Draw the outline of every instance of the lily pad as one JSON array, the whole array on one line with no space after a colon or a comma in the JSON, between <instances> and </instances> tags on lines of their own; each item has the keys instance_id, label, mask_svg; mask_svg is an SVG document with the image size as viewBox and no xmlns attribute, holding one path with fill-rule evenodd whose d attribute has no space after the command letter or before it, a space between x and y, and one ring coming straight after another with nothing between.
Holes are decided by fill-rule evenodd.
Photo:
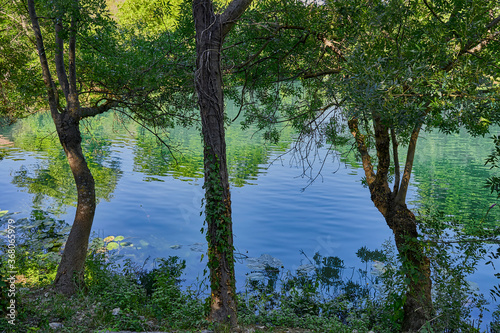
<instances>
[{"instance_id":1,"label":"lily pad","mask_svg":"<svg viewBox=\"0 0 500 333\"><path fill-rule=\"evenodd\" d=\"M116 237L115 237L114 241L118 242L123 240L126 238L123 236L118 236Z\"/></svg>"},{"instance_id":2,"label":"lily pad","mask_svg":"<svg viewBox=\"0 0 500 333\"><path fill-rule=\"evenodd\" d=\"M113 236L109 236L103 239L105 243L106 242L107 243L112 241L116 238Z\"/></svg>"},{"instance_id":3,"label":"lily pad","mask_svg":"<svg viewBox=\"0 0 500 333\"><path fill-rule=\"evenodd\" d=\"M115 250L119 248L119 244L115 242L110 242L106 247L107 250L110 251Z\"/></svg>"}]
</instances>

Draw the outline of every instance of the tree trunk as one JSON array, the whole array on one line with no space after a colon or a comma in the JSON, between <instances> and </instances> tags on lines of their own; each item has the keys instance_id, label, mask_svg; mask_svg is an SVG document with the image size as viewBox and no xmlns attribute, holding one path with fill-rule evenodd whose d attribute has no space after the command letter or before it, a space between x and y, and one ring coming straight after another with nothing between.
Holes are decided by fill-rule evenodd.
<instances>
[{"instance_id":1,"label":"tree trunk","mask_svg":"<svg viewBox=\"0 0 500 333\"><path fill-rule=\"evenodd\" d=\"M365 141L365 137L359 132L357 119L350 119L348 125L356 141L357 148L362 157L363 167L371 195L371 200L384 217L387 224L393 232L397 249L403 261L403 269L407 279L408 289L406 293L406 300L403 307L404 315L402 327L402 332L418 332L424 324L430 320L433 309L431 294L430 262L423 252L423 246L419 243L417 226L415 216L406 206L405 200L412 168L414 156L420 125L415 126L410 139L403 178L399 178L399 162L394 162L397 167L396 173L396 179L402 183L394 185L394 191L390 190L389 182L387 177L390 165L390 153L391 139L388 128L383 123L379 115L373 112L373 121L378 163L376 174L374 171ZM394 133L392 139L393 153L397 160L397 144Z\"/></svg>"},{"instance_id":2,"label":"tree trunk","mask_svg":"<svg viewBox=\"0 0 500 333\"><path fill-rule=\"evenodd\" d=\"M431 319L432 310L433 312L431 293L430 260L423 252L423 248L418 239L418 234L416 220L414 214L408 209L406 205L402 205L393 203L386 217L386 221L388 225L394 232L396 246L403 261L403 267L408 283L408 289L406 293L406 300L403 307L404 315L403 319L402 332L418 332L422 327L426 323Z\"/></svg>"},{"instance_id":3,"label":"tree trunk","mask_svg":"<svg viewBox=\"0 0 500 333\"><path fill-rule=\"evenodd\" d=\"M59 263L57 274L54 282L56 290L67 295L74 294L77 288L83 283L84 267L88 246L88 242L91 230L96 207L95 186L93 177L88 167L81 149L81 136L79 128L79 119L74 117L68 112L64 112L54 119L59 138L67 157L68 162L72 171L76 185L78 196L77 210L70 234L66 243L60 264Z\"/></svg>"},{"instance_id":4,"label":"tree trunk","mask_svg":"<svg viewBox=\"0 0 500 333\"><path fill-rule=\"evenodd\" d=\"M197 54L195 80L201 117L204 146L205 193L205 218L207 225L208 256L210 273L211 293L211 311L208 317L210 321L229 323L235 327L237 320L237 313L235 295L235 283L231 205L226 156L226 149L224 125L224 104L222 86L222 75L220 65L223 38L221 16L214 13L211 1L201 0L193 2L193 9L196 31L196 50Z\"/></svg>"}]
</instances>

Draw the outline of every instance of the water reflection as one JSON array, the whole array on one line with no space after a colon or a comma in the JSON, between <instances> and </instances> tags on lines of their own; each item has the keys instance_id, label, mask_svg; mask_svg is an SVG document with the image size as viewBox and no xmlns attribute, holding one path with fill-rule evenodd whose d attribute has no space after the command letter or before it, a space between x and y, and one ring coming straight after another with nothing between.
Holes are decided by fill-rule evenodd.
<instances>
[{"instance_id":1,"label":"water reflection","mask_svg":"<svg viewBox=\"0 0 500 333\"><path fill-rule=\"evenodd\" d=\"M25 161L19 168L11 173L12 178L11 182L28 193L32 195L32 207L36 209L45 209L49 206L52 213L64 214L69 206L76 206L77 200L77 195L72 174L65 155L54 132L52 122L49 115L36 115L15 124L8 133L11 145L23 151L24 155L31 155L36 156L34 160ZM96 182L96 194L97 202L104 200L109 201L121 176L120 161L111 156L111 143L105 137L106 133L99 133L103 136L88 133L82 137L82 146L87 162ZM8 156L10 150L2 149L1 151Z\"/></svg>"},{"instance_id":2,"label":"water reflection","mask_svg":"<svg viewBox=\"0 0 500 333\"><path fill-rule=\"evenodd\" d=\"M500 209L492 209L484 221L488 208L497 201L496 196L491 194L489 190L484 187L487 178L491 176L492 172L489 167L484 165L486 159L493 147L492 139L485 137L472 137L463 130L459 133L447 135L437 132L423 133L417 150L414 167L414 181L417 191L416 203L419 208L432 208L459 219L466 223L477 223L481 221L498 225L500 220Z\"/></svg>"}]
</instances>

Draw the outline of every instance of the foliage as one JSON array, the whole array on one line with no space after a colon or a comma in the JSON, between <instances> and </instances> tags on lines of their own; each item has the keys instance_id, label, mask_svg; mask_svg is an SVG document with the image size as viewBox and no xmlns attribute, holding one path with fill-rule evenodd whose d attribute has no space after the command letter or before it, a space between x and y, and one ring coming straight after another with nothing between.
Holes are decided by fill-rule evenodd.
<instances>
[{"instance_id":1,"label":"foliage","mask_svg":"<svg viewBox=\"0 0 500 333\"><path fill-rule=\"evenodd\" d=\"M223 183L221 172L221 160L214 152L214 147L206 147L205 150L211 152L205 156L205 181L203 187L205 190L205 196L203 202L205 206L205 216L204 227L200 228L203 234L205 226L207 227L206 237L208 244L208 263L207 265L210 270L210 285L212 292L221 290L221 286L224 280L223 274L229 275L227 287L231 290L235 290L234 265L234 247L232 243L233 238L232 227L230 199L227 194L229 188L225 189Z\"/></svg>"},{"instance_id":2,"label":"foliage","mask_svg":"<svg viewBox=\"0 0 500 333\"><path fill-rule=\"evenodd\" d=\"M0 125L13 122L15 119L20 118L37 111L41 106L45 105L43 98L45 92L39 69L34 65L37 60L36 55L31 45L31 43L26 37L26 26L29 24L27 18L20 13L22 4L18 1L3 1L0 10L0 73L2 73L0 79Z\"/></svg>"},{"instance_id":3,"label":"foliage","mask_svg":"<svg viewBox=\"0 0 500 333\"><path fill-rule=\"evenodd\" d=\"M392 244L386 243L382 250L371 251L364 247L358 250L357 255L365 267L361 269L347 268L341 259L333 256L324 257L317 252L310 260L304 253L307 262L297 267L295 273L285 272L278 268L267 266L262 272L264 280L247 280L246 292L239 294L239 312L240 322L245 325L255 325L296 327L324 332L351 332L355 329L361 332L391 332L398 326L403 302L404 278ZM90 245L85 274L86 288L81 290L70 303L64 296L53 294L49 288L39 289L45 279L39 279L32 284L30 289L19 289L19 299L18 328L22 331L37 328L46 331L50 322L62 322L67 332L83 332L104 327L116 330L129 330L194 329L208 326L204 319L203 303L199 294L181 287L181 276L186 263L177 257L156 260L153 268L148 270L129 260L120 261L113 251L106 250L104 239L95 238ZM437 257L434 274L435 282L436 318L432 326L434 332L459 329L470 331L474 329L468 319L473 307L482 306L481 297L469 291L465 275L474 269L479 252L470 247L462 248L470 251L464 256L455 258L445 252L451 248L447 245L433 252ZM440 221L428 218L425 223L439 231ZM2 318L0 327L8 332L10 328ZM429 236L428 243L439 235ZM26 274L27 280L35 280Z\"/></svg>"},{"instance_id":4,"label":"foliage","mask_svg":"<svg viewBox=\"0 0 500 333\"><path fill-rule=\"evenodd\" d=\"M172 328L184 329L199 325L203 323L204 311L202 303L191 290L182 291L180 285L180 277L184 268L186 267L184 260L180 261L178 257L171 257L166 260L160 259L158 268L148 273L154 275L155 279L153 286L152 300L153 304L153 312L157 318L169 318Z\"/></svg>"},{"instance_id":5,"label":"foliage","mask_svg":"<svg viewBox=\"0 0 500 333\"><path fill-rule=\"evenodd\" d=\"M118 6L118 10L116 14L120 25L126 27L131 30L138 30L142 34L156 38L156 36L164 32L174 30L177 24L180 9L179 7L185 2L181 0L150 0L146 1L132 0L128 0L121 2Z\"/></svg>"}]
</instances>

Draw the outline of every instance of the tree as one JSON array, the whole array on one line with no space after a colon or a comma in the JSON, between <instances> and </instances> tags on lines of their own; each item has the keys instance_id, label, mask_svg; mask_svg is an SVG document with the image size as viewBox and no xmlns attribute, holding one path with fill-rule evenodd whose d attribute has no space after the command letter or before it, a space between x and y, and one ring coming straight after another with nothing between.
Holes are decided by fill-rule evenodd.
<instances>
[{"instance_id":1,"label":"tree","mask_svg":"<svg viewBox=\"0 0 500 333\"><path fill-rule=\"evenodd\" d=\"M491 78L497 76L487 68L497 63L491 57L497 32L493 31L498 22L499 9L493 1L476 4L471 11L464 12L465 2L457 1L448 8L444 6L431 7L425 0L423 4L397 2L375 7L367 22L372 26L354 50L351 64L347 65L351 72L352 77L345 81L345 95L349 94L343 107L347 110L349 128L356 142L357 149L361 157L372 200L394 233L397 248L402 258L409 288L405 296L402 332L416 332L431 320L433 314L431 291L430 264L419 238L417 219L405 204L419 133L423 126L426 130L436 127L444 131L457 131L461 125L474 134L483 134L487 129L487 122L498 122L498 117L492 111L498 108L496 101L498 85ZM399 141L407 145L406 158L402 174L399 163ZM377 167L372 162L369 140L373 140L377 156ZM388 176L391 166L391 149L395 182L391 188ZM447 22L443 21L442 17L448 17Z\"/></svg>"},{"instance_id":2,"label":"tree","mask_svg":"<svg viewBox=\"0 0 500 333\"><path fill-rule=\"evenodd\" d=\"M456 131L462 126L475 136L487 133L489 124L500 123L498 111L498 59L494 55L498 52L500 9L496 1L387 1L328 1L323 4L302 4L298 1L290 1L289 7L296 10L284 10L282 16L274 12L258 25L269 31L258 41L256 57L249 57L249 68L241 79L245 82L256 82L264 68L268 81L274 83L276 95L291 97L288 101L284 98L272 99L259 86L243 85L248 91L241 100L247 110L246 123L257 121L271 139L278 138L276 124L287 121L300 132L299 140L318 138L317 143L324 144L324 137L333 145L345 142L349 133L354 139L354 146L360 156L373 203L385 218L388 225L393 231L407 279L408 291L402 296L404 315L401 328L403 332L416 332L432 320L432 310L430 263L419 237L417 218L406 206L406 198L420 130L437 128L447 133ZM314 19L299 23L294 18L301 8L308 8L308 15L317 14ZM399 170L401 145L407 148L403 171ZM314 46L316 51L296 53L300 44ZM294 29L302 34L284 36L284 31ZM322 15L333 20L320 24ZM285 87L286 80L295 82ZM389 179L392 172L395 181ZM270 28L275 28L276 36Z\"/></svg>"},{"instance_id":3,"label":"tree","mask_svg":"<svg viewBox=\"0 0 500 333\"><path fill-rule=\"evenodd\" d=\"M34 0L28 0L27 7L43 77L50 111L61 144L74 177L78 195L78 200L76 214L62 257L55 280L55 286L57 290L65 294L73 294L78 284L83 281L84 265L87 253L88 241L96 208L95 185L94 179L88 167L83 154L81 144L82 140L79 125L81 119L94 116L107 111L116 106L116 102L104 93L90 105L85 107L81 105L82 83L77 71L77 37L82 34L83 30L92 28L99 24L109 24L104 9L104 3L85 3L77 1L57 1L52 8L45 8L39 4L38 9ZM40 10L48 17L54 32L43 31L39 19L48 19L39 15ZM53 64L57 77L57 83L52 76L52 70L47 55L54 51L54 59ZM44 42L51 35L55 42L53 50L47 49Z\"/></svg>"},{"instance_id":4,"label":"tree","mask_svg":"<svg viewBox=\"0 0 500 333\"><path fill-rule=\"evenodd\" d=\"M211 0L193 0L193 12L196 35L196 61L195 84L201 117L203 140L204 144L205 198L205 218L207 226L208 255L210 272L211 294L210 304L211 308L209 319L216 322L227 322L234 326L237 322L237 317L234 266L234 254L231 213L231 202L228 178L224 124L224 102L221 64L222 46L225 38L245 10L249 7L251 0L232 0L221 14L216 14Z\"/></svg>"}]
</instances>

